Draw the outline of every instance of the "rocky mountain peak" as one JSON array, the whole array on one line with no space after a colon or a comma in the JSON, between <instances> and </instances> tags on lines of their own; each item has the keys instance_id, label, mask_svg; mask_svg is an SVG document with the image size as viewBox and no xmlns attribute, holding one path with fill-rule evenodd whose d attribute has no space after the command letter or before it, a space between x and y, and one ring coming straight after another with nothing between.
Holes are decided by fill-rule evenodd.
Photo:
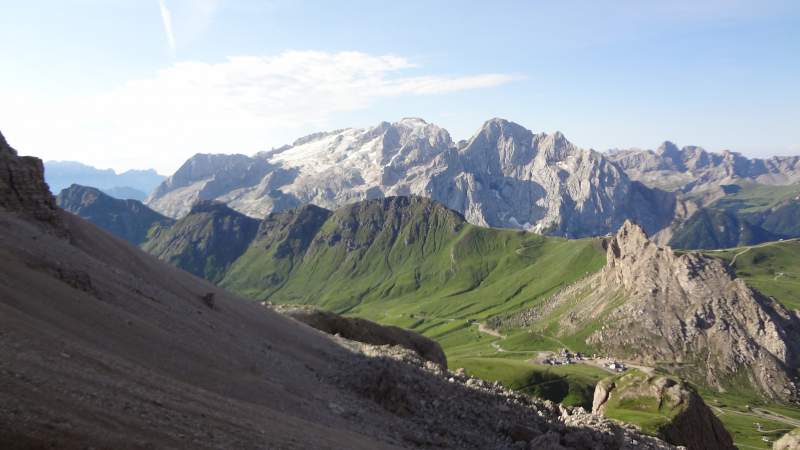
<instances>
[{"instance_id":1,"label":"rocky mountain peak","mask_svg":"<svg viewBox=\"0 0 800 450\"><path fill-rule=\"evenodd\" d=\"M670 157L675 157L677 156L679 160L681 151L677 145L670 140L665 141L657 148L656 153L663 156Z\"/></svg>"},{"instance_id":2,"label":"rocky mountain peak","mask_svg":"<svg viewBox=\"0 0 800 450\"><path fill-rule=\"evenodd\" d=\"M666 359L693 363L712 370L692 370L683 374L710 385L724 388L727 379L735 374L746 374L752 384L768 396L788 400L796 395L793 372L800 364L800 345L797 337L800 332L800 318L773 300L748 287L730 271L723 261L696 253L676 254L668 247L661 247L650 241L641 227L627 220L608 245L607 265L598 275L596 290L610 295L604 302L615 296L626 298L626 302L604 318L606 325L588 339L594 344L619 354L623 352L647 363Z\"/></svg>"},{"instance_id":3,"label":"rocky mountain peak","mask_svg":"<svg viewBox=\"0 0 800 450\"><path fill-rule=\"evenodd\" d=\"M616 234L607 246L607 260L612 263L616 261L623 260L627 258L635 258L641 254L644 249L652 244L643 228L637 224L629 220L625 221Z\"/></svg>"},{"instance_id":4,"label":"rocky mountain peak","mask_svg":"<svg viewBox=\"0 0 800 450\"><path fill-rule=\"evenodd\" d=\"M478 136L488 141L492 141L513 139L520 141L529 141L532 136L531 131L516 123L502 118L493 118L485 122L473 139Z\"/></svg>"},{"instance_id":5,"label":"rocky mountain peak","mask_svg":"<svg viewBox=\"0 0 800 450\"><path fill-rule=\"evenodd\" d=\"M6 155L17 156L17 154L15 150L9 146L5 138L2 133L1 131L0 133L0 155Z\"/></svg>"},{"instance_id":6,"label":"rocky mountain peak","mask_svg":"<svg viewBox=\"0 0 800 450\"><path fill-rule=\"evenodd\" d=\"M546 164L555 164L566 161L569 157L584 154L590 157L594 152L580 149L571 142L560 132L558 131L550 135L543 133L536 135L534 139L534 145L543 158Z\"/></svg>"},{"instance_id":7,"label":"rocky mountain peak","mask_svg":"<svg viewBox=\"0 0 800 450\"><path fill-rule=\"evenodd\" d=\"M400 119L398 123L404 125L411 127L423 127L428 125L428 122L421 118L417 117L405 117Z\"/></svg>"}]
</instances>

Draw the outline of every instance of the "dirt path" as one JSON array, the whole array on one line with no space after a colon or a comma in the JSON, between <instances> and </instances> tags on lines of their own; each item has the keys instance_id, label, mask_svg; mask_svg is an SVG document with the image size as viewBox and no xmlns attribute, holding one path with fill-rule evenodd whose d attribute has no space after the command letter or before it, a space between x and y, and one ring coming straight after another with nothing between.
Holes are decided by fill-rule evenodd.
<instances>
[{"instance_id":1,"label":"dirt path","mask_svg":"<svg viewBox=\"0 0 800 450\"><path fill-rule=\"evenodd\" d=\"M735 254L728 265L732 267L735 263L738 256L742 255L754 248L760 248L787 242L796 241L800 240L799 238L795 238L791 239L786 239L778 241L772 241L746 247L741 251ZM727 251L730 249L720 249L718 250L713 250L714 252Z\"/></svg>"},{"instance_id":2,"label":"dirt path","mask_svg":"<svg viewBox=\"0 0 800 450\"><path fill-rule=\"evenodd\" d=\"M477 325L479 333L480 332L499 339L502 340L506 339L506 336L482 323L476 322L473 324ZM490 345L495 351L499 353L516 354L522 354L529 355L532 353L536 353L536 351L510 351L505 349L500 346L499 342L495 341L490 343Z\"/></svg>"},{"instance_id":3,"label":"dirt path","mask_svg":"<svg viewBox=\"0 0 800 450\"><path fill-rule=\"evenodd\" d=\"M493 336L501 339L505 339L505 336L503 335L498 331L488 327L485 324L481 323L477 323L479 332Z\"/></svg>"},{"instance_id":4,"label":"dirt path","mask_svg":"<svg viewBox=\"0 0 800 450\"><path fill-rule=\"evenodd\" d=\"M717 415L732 414L769 420L782 423L787 425L792 429L800 427L800 420L794 419L771 411L760 409L753 409L752 412L744 412L715 406L711 405L713 409L717 412ZM762 430L762 433L768 433L774 431L782 431L780 430Z\"/></svg>"}]
</instances>

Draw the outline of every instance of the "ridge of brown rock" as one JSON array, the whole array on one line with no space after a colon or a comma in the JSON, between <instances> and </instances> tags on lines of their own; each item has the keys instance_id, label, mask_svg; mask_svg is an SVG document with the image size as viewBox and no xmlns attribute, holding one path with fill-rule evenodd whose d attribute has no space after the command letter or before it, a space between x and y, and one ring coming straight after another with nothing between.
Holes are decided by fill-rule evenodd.
<instances>
[{"instance_id":1,"label":"ridge of brown rock","mask_svg":"<svg viewBox=\"0 0 800 450\"><path fill-rule=\"evenodd\" d=\"M20 157L17 153L7 142L4 136L0 132L0 209L8 211L20 212L41 221L55 224L59 222L55 200L44 180L44 167L42 161L38 158L26 156Z\"/></svg>"}]
</instances>

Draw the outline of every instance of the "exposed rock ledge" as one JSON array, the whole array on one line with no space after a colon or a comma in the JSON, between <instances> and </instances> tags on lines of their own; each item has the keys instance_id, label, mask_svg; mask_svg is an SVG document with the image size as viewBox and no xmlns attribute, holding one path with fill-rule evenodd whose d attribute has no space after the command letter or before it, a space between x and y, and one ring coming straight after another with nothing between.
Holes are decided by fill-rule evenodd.
<instances>
[{"instance_id":1,"label":"exposed rock ledge","mask_svg":"<svg viewBox=\"0 0 800 450\"><path fill-rule=\"evenodd\" d=\"M373 345L384 345L399 346L415 352L423 359L437 364L444 369L448 369L445 353L437 342L418 334L398 327L381 325L371 321L359 318L345 317L331 312L320 310L315 308L291 305L272 306L276 310L321 331L351 340Z\"/></svg>"}]
</instances>

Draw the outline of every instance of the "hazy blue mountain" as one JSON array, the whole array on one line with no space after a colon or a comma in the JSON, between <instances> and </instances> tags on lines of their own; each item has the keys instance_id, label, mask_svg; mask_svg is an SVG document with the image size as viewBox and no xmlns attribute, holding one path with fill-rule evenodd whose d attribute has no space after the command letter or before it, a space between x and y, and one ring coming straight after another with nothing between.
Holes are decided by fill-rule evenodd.
<instances>
[{"instance_id":1,"label":"hazy blue mountain","mask_svg":"<svg viewBox=\"0 0 800 450\"><path fill-rule=\"evenodd\" d=\"M118 174L112 169L99 169L76 161L49 161L44 163L45 169L45 178L53 193L57 193L73 184L95 187L116 198L142 200L162 182L166 177L159 174L154 169L142 170L130 170Z\"/></svg>"},{"instance_id":2,"label":"hazy blue mountain","mask_svg":"<svg viewBox=\"0 0 800 450\"><path fill-rule=\"evenodd\" d=\"M131 187L125 186L119 186L103 189L101 190L108 195L115 198L124 200L129 199L140 201L144 201L147 196L145 192Z\"/></svg>"}]
</instances>

